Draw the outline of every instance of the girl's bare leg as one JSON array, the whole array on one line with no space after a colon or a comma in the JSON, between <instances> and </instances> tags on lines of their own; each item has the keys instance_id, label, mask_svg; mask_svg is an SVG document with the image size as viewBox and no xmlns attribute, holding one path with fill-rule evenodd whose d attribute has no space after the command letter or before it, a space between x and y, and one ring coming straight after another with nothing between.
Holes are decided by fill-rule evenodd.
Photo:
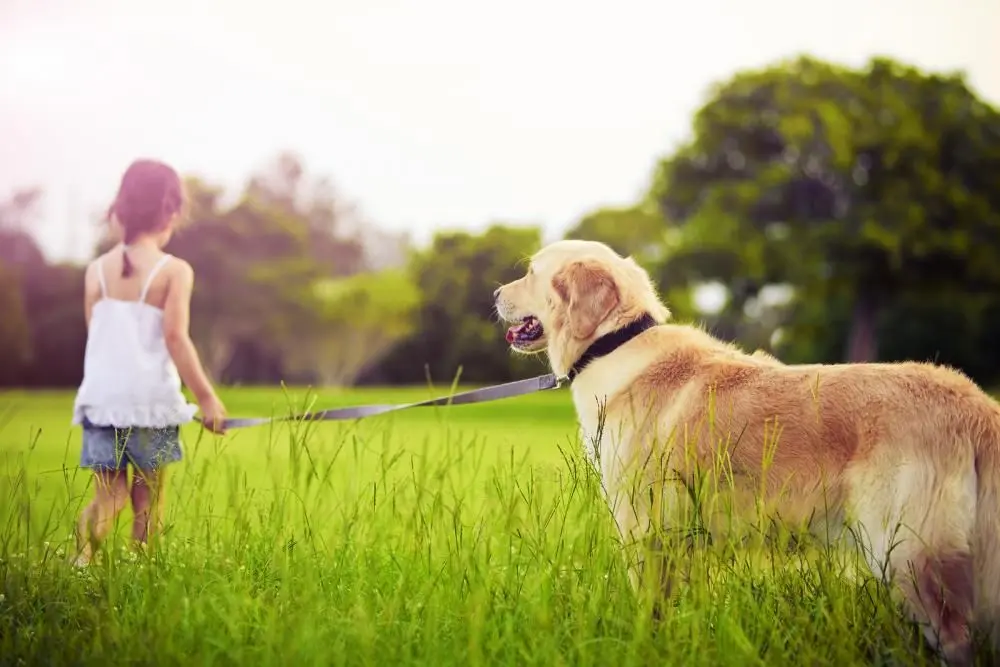
<instances>
[{"instance_id":1,"label":"girl's bare leg","mask_svg":"<svg viewBox=\"0 0 1000 667\"><path fill-rule=\"evenodd\" d=\"M144 548L149 540L150 536L156 537L161 531L163 526L163 511L165 495L164 491L166 472L165 467L154 470L136 470L131 489L131 498L134 515L133 528L133 539L136 547Z\"/></svg>"},{"instance_id":2,"label":"girl's bare leg","mask_svg":"<svg viewBox=\"0 0 1000 667\"><path fill-rule=\"evenodd\" d=\"M112 471L96 470L94 474L95 488L95 496L83 511L78 520L76 528L77 550L76 564L82 566L89 564L93 557L94 553L110 530L116 517L124 508L128 500L128 479L126 470Z\"/></svg>"}]
</instances>

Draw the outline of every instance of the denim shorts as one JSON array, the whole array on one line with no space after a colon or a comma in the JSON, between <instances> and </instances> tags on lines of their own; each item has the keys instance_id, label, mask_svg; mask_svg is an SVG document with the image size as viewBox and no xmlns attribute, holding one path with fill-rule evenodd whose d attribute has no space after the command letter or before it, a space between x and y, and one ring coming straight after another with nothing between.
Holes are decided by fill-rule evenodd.
<instances>
[{"instance_id":1,"label":"denim shorts","mask_svg":"<svg viewBox=\"0 0 1000 667\"><path fill-rule=\"evenodd\" d=\"M130 464L135 468L146 471L156 470L164 464L180 461L182 457L180 433L178 425L162 428L117 428L110 426L97 426L84 419L82 439L81 467L111 471L124 470Z\"/></svg>"}]
</instances>

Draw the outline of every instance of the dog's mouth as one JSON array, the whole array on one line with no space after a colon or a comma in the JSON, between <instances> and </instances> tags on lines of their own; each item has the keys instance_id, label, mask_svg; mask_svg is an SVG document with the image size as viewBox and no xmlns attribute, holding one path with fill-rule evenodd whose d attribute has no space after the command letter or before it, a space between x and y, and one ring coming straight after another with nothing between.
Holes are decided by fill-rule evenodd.
<instances>
[{"instance_id":1,"label":"dog's mouth","mask_svg":"<svg viewBox=\"0 0 1000 667\"><path fill-rule=\"evenodd\" d=\"M523 318L520 323L510 327L507 331L506 336L506 340L511 346L523 348L530 347L542 337L544 331L540 321L534 316L530 315Z\"/></svg>"}]
</instances>

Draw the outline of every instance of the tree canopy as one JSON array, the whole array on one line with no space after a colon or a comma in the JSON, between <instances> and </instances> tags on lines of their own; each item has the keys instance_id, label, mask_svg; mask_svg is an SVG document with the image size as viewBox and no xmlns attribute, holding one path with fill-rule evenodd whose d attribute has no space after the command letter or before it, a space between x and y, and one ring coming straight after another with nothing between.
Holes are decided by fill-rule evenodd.
<instances>
[{"instance_id":1,"label":"tree canopy","mask_svg":"<svg viewBox=\"0 0 1000 667\"><path fill-rule=\"evenodd\" d=\"M423 306L418 312L414 335L400 344L377 369L365 376L367 382L416 383L426 382L428 372L433 382L451 383L461 369L461 381L475 382L506 381L531 369L543 370L536 360L514 357L504 343L494 310L493 292L500 285L521 276L526 269L526 260L541 246L541 234L538 228L494 225L481 234L466 232L442 232L436 235L427 249L412 255L408 271L421 292Z\"/></svg>"},{"instance_id":2,"label":"tree canopy","mask_svg":"<svg viewBox=\"0 0 1000 667\"><path fill-rule=\"evenodd\" d=\"M660 207L666 221L683 230L683 243L662 269L662 277L717 278L731 287L736 301L747 300L768 283L792 284L804 300L850 295L853 301L848 358L862 361L876 358L875 330L877 314L905 293L995 288L1000 282L1000 190L1000 114L969 90L962 76L929 74L879 58L861 70L851 70L807 57L759 70L744 72L717 86L694 118L692 139L658 166L650 196Z\"/></svg>"}]
</instances>

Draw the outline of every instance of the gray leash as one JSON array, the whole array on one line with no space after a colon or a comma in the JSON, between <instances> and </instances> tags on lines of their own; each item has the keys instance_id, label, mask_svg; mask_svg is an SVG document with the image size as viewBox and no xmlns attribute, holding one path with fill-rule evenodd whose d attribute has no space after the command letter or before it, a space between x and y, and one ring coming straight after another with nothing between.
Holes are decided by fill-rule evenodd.
<instances>
[{"instance_id":1,"label":"gray leash","mask_svg":"<svg viewBox=\"0 0 1000 667\"><path fill-rule=\"evenodd\" d=\"M482 388L442 397L406 404L375 404L343 407L281 418L233 418L225 420L225 429L249 427L284 421L332 421L357 419L411 408L447 405L460 405L487 402L559 388L561 384L561 380L551 373L545 375Z\"/></svg>"}]
</instances>

